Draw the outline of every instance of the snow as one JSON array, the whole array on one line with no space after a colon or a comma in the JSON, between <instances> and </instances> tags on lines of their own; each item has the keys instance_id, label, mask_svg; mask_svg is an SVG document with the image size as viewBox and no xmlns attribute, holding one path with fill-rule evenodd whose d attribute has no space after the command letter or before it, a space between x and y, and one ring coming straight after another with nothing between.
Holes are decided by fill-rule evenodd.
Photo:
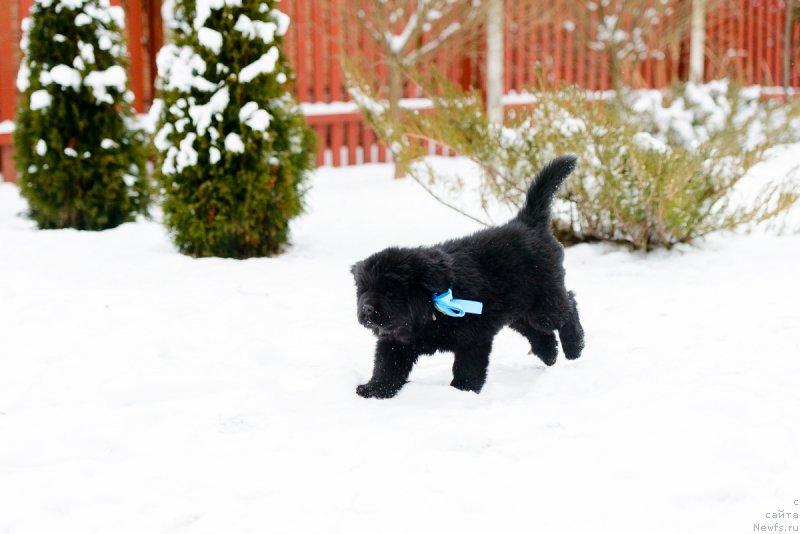
<instances>
[{"instance_id":1,"label":"snow","mask_svg":"<svg viewBox=\"0 0 800 534\"><path fill-rule=\"evenodd\" d=\"M333 102L304 102L300 103L300 107L304 115L308 116L315 115L344 114L353 113L358 113L358 105L352 101L348 102L338 101Z\"/></svg>"},{"instance_id":2,"label":"snow","mask_svg":"<svg viewBox=\"0 0 800 534\"><path fill-rule=\"evenodd\" d=\"M36 144L35 146L35 150L36 154L40 156L44 156L46 154L47 150L47 146L46 142L42 139L39 139Z\"/></svg>"},{"instance_id":3,"label":"snow","mask_svg":"<svg viewBox=\"0 0 800 534\"><path fill-rule=\"evenodd\" d=\"M428 109L433 107L431 100L427 98L401 98L398 103L401 108L406 109L413 110L417 110Z\"/></svg>"},{"instance_id":4,"label":"snow","mask_svg":"<svg viewBox=\"0 0 800 534\"><path fill-rule=\"evenodd\" d=\"M175 161L177 156L178 150L175 146L167 145L165 158L161 168L162 174L167 175L174 174L176 171Z\"/></svg>"},{"instance_id":5,"label":"snow","mask_svg":"<svg viewBox=\"0 0 800 534\"><path fill-rule=\"evenodd\" d=\"M281 36L285 35L288 30L290 23L290 17L284 13L276 9L272 9L270 13L277 22L277 35Z\"/></svg>"},{"instance_id":6,"label":"snow","mask_svg":"<svg viewBox=\"0 0 800 534\"><path fill-rule=\"evenodd\" d=\"M637 132L633 137L633 142L637 144L638 146L647 150L652 150L659 153L666 153L670 152L670 147L661 140L646 132Z\"/></svg>"},{"instance_id":7,"label":"snow","mask_svg":"<svg viewBox=\"0 0 800 534\"><path fill-rule=\"evenodd\" d=\"M175 121L174 126L175 124L175 130L180 133L183 133L187 124L189 123L190 119L185 117Z\"/></svg>"},{"instance_id":8,"label":"snow","mask_svg":"<svg viewBox=\"0 0 800 534\"><path fill-rule=\"evenodd\" d=\"M127 75L125 69L117 64L102 71L95 70L88 73L83 80L84 85L91 88L94 96L98 103L102 103L113 104L114 100L112 95L108 91L109 87L121 93L126 89Z\"/></svg>"},{"instance_id":9,"label":"snow","mask_svg":"<svg viewBox=\"0 0 800 534\"><path fill-rule=\"evenodd\" d=\"M370 96L356 88L352 87L348 90L355 101L313 102L306 102L300 103L300 107L303 113L308 116L313 115L345 114L352 113L357 113L359 109L356 101L360 101L374 113L379 114L388 109L388 101L384 100L379 102L372 100ZM432 101L427 98L403 98L399 100L399 106L404 109L415 110L429 109L433 107Z\"/></svg>"},{"instance_id":10,"label":"snow","mask_svg":"<svg viewBox=\"0 0 800 534\"><path fill-rule=\"evenodd\" d=\"M95 60L94 55L94 46L90 43L85 43L82 41L78 41L78 49L81 57L84 61L90 65L93 65Z\"/></svg>"},{"instance_id":11,"label":"snow","mask_svg":"<svg viewBox=\"0 0 800 534\"><path fill-rule=\"evenodd\" d=\"M198 38L201 45L209 49L215 54L219 54L223 43L223 37L221 33L213 29L205 27L201 27L198 31Z\"/></svg>"},{"instance_id":12,"label":"snow","mask_svg":"<svg viewBox=\"0 0 800 534\"><path fill-rule=\"evenodd\" d=\"M212 165L218 163L221 158L221 153L219 149L215 147L210 147L209 150L209 161Z\"/></svg>"},{"instance_id":13,"label":"snow","mask_svg":"<svg viewBox=\"0 0 800 534\"><path fill-rule=\"evenodd\" d=\"M397 54L401 52L405 47L417 24L418 18L418 13L412 13L406 23L401 33L396 35L386 30L384 37L389 46L392 53Z\"/></svg>"},{"instance_id":14,"label":"snow","mask_svg":"<svg viewBox=\"0 0 800 534\"><path fill-rule=\"evenodd\" d=\"M13 121L9 120L0 121L0 134L8 134L13 133L15 127Z\"/></svg>"},{"instance_id":15,"label":"snow","mask_svg":"<svg viewBox=\"0 0 800 534\"><path fill-rule=\"evenodd\" d=\"M683 94L677 95L668 105L664 105L664 94L658 90L642 90L634 91L631 96L632 109L640 116L637 120L647 119L653 121L657 135L661 140L668 139L689 148L694 148L708 139L711 134L725 127L729 118L736 124L742 124L757 114L763 115L751 125L748 135L748 149L761 141L763 123L766 119L759 107L760 98L763 93L761 87L750 87L742 89L739 95L739 107L734 114L733 103L729 98L729 81L723 79L701 84L687 83Z\"/></svg>"},{"instance_id":16,"label":"snow","mask_svg":"<svg viewBox=\"0 0 800 534\"><path fill-rule=\"evenodd\" d=\"M240 153L244 153L245 148L242 140L240 136L236 133L229 133L225 138L224 142L225 150L229 152Z\"/></svg>"},{"instance_id":17,"label":"snow","mask_svg":"<svg viewBox=\"0 0 800 534\"><path fill-rule=\"evenodd\" d=\"M30 86L30 76L31 72L26 60L21 61L16 80L16 85L17 89L21 92L25 92Z\"/></svg>"},{"instance_id":18,"label":"snow","mask_svg":"<svg viewBox=\"0 0 800 534\"><path fill-rule=\"evenodd\" d=\"M201 105L196 104L189 106L188 113L199 135L204 135L211 123L212 119L216 116L220 116L228 105L230 98L228 86L224 86L212 95L207 104Z\"/></svg>"},{"instance_id":19,"label":"snow","mask_svg":"<svg viewBox=\"0 0 800 534\"><path fill-rule=\"evenodd\" d=\"M169 142L168 137L174 132L173 127L171 123L166 123L158 132L155 136L153 141L154 145L158 151L163 152L167 151L171 147L171 143Z\"/></svg>"},{"instance_id":20,"label":"snow","mask_svg":"<svg viewBox=\"0 0 800 534\"><path fill-rule=\"evenodd\" d=\"M75 18L74 22L75 26L80 27L86 25L91 24L92 20L87 14L83 13L79 13Z\"/></svg>"},{"instance_id":21,"label":"snow","mask_svg":"<svg viewBox=\"0 0 800 534\"><path fill-rule=\"evenodd\" d=\"M240 83L248 83L261 74L271 73L275 70L275 66L279 56L279 49L273 45L266 53L256 60L240 70L238 78Z\"/></svg>"},{"instance_id":22,"label":"snow","mask_svg":"<svg viewBox=\"0 0 800 534\"><path fill-rule=\"evenodd\" d=\"M75 69L63 64L59 64L50 69L49 74L50 79L57 84L63 87L70 87L77 91L81 83L81 74Z\"/></svg>"},{"instance_id":23,"label":"snow","mask_svg":"<svg viewBox=\"0 0 800 534\"><path fill-rule=\"evenodd\" d=\"M260 132L265 132L271 121L272 116L265 110L258 108L258 103L251 101L246 104L240 109L239 116L239 120L253 130Z\"/></svg>"},{"instance_id":24,"label":"snow","mask_svg":"<svg viewBox=\"0 0 800 534\"><path fill-rule=\"evenodd\" d=\"M109 50L112 46L112 41L110 37L106 35L102 35L98 40L98 45L101 50Z\"/></svg>"},{"instance_id":25,"label":"snow","mask_svg":"<svg viewBox=\"0 0 800 534\"><path fill-rule=\"evenodd\" d=\"M197 138L197 134L190 132L180 141L178 151L175 157L176 171L180 173L184 169L187 167L197 165L199 154L194 148L194 142Z\"/></svg>"},{"instance_id":26,"label":"snow","mask_svg":"<svg viewBox=\"0 0 800 534\"><path fill-rule=\"evenodd\" d=\"M197 31L203 26L211 14L211 10L220 10L225 4L224 0L198 0L196 3L196 14L193 22L193 26Z\"/></svg>"},{"instance_id":27,"label":"snow","mask_svg":"<svg viewBox=\"0 0 800 534\"><path fill-rule=\"evenodd\" d=\"M432 200L411 180L392 180L389 165L321 169L313 175L306 214L292 222L292 247L281 257L242 261L189 258L176 253L161 223L142 220L105 232L39 231L17 214L26 208L14 186L0 183L0 322L2 329L0 371L0 532L19 534L50 532L178 533L333 532L487 532L602 533L749 532L771 512L794 510L800 466L798 323L800 235L715 235L695 246L643 256L611 245L583 245L566 249L568 286L576 291L587 336L584 358L544 368L519 335L505 329L495 340L486 388L479 396L450 388L452 354L422 358L401 394L389 401L361 400L353 390L370 376L374 338L355 321L355 296L349 265L386 246L428 244L476 230L476 225ZM761 169L764 177L797 163L790 155Z\"/></svg>"},{"instance_id":28,"label":"snow","mask_svg":"<svg viewBox=\"0 0 800 534\"><path fill-rule=\"evenodd\" d=\"M253 20L243 14L240 14L234 26L234 30L238 31L250 39L253 39L258 36L264 43L269 44L273 42L275 34L282 35L279 31L278 25L273 22L266 22L258 20Z\"/></svg>"},{"instance_id":29,"label":"snow","mask_svg":"<svg viewBox=\"0 0 800 534\"><path fill-rule=\"evenodd\" d=\"M161 47L156 59L159 75L158 83L165 90L177 90L183 92L190 92L193 87L205 92L217 91L217 85L202 77L207 67L205 61L189 46L178 47L171 43Z\"/></svg>"},{"instance_id":30,"label":"snow","mask_svg":"<svg viewBox=\"0 0 800 534\"><path fill-rule=\"evenodd\" d=\"M56 0L56 10L59 11L64 7L69 8L67 9L75 10L79 9L83 6L84 0ZM48 0L50 1L48 3L52 2L52 0ZM40 2L43 4L45 2Z\"/></svg>"},{"instance_id":31,"label":"snow","mask_svg":"<svg viewBox=\"0 0 800 534\"><path fill-rule=\"evenodd\" d=\"M40 89L33 92L30 96L30 109L35 111L36 110L40 110L51 106L52 98L46 89Z\"/></svg>"},{"instance_id":32,"label":"snow","mask_svg":"<svg viewBox=\"0 0 800 534\"><path fill-rule=\"evenodd\" d=\"M752 199L758 197L766 181L781 185L784 190L789 189L800 190L800 144L790 144L772 148L767 153L767 157L753 167L735 187L730 198L730 208L745 208L752 203ZM787 221L777 221L776 227L786 226L789 231L800 232L800 209L796 209ZM721 166L726 164L733 169L714 169L722 174L726 172L739 172L740 160L734 157L721 158L717 164Z\"/></svg>"},{"instance_id":33,"label":"snow","mask_svg":"<svg viewBox=\"0 0 800 534\"><path fill-rule=\"evenodd\" d=\"M439 10L435 9L432 9L428 11L426 15L426 19L432 21L441 19L443 17L443 13Z\"/></svg>"},{"instance_id":34,"label":"snow","mask_svg":"<svg viewBox=\"0 0 800 534\"><path fill-rule=\"evenodd\" d=\"M587 130L585 122L583 120L572 117L565 117L559 121L559 131L565 136L572 136Z\"/></svg>"},{"instance_id":35,"label":"snow","mask_svg":"<svg viewBox=\"0 0 800 534\"><path fill-rule=\"evenodd\" d=\"M118 6L106 6L109 15L111 19L120 30L124 30L125 26L125 13L122 7ZM95 17L104 22L105 22L105 17Z\"/></svg>"},{"instance_id":36,"label":"snow","mask_svg":"<svg viewBox=\"0 0 800 534\"><path fill-rule=\"evenodd\" d=\"M261 132L265 132L269 126L272 117L266 110L258 109L245 120L245 124L254 131Z\"/></svg>"},{"instance_id":37,"label":"snow","mask_svg":"<svg viewBox=\"0 0 800 534\"><path fill-rule=\"evenodd\" d=\"M513 90L508 93L502 96L501 101L503 105L520 105L531 104L536 102L536 96L532 94L525 91L517 92Z\"/></svg>"}]
</instances>

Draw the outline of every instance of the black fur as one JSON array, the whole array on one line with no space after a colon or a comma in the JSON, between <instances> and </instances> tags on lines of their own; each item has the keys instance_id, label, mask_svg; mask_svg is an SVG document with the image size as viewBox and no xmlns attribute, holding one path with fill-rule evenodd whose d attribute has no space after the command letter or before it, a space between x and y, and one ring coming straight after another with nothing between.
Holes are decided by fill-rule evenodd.
<instances>
[{"instance_id":1,"label":"black fur","mask_svg":"<svg viewBox=\"0 0 800 534\"><path fill-rule=\"evenodd\" d=\"M507 325L524 335L530 342L532 351L547 365L555 364L558 344L554 332L558 332L567 359L578 359L585 344L574 294L567 291L564 284L563 249L550 232L550 204L558 187L574 168L577 159L571 155L553 161L538 174L530 188L525 205L516 218L501 226L486 229L462 238L448 241L432 247L408 248L386 248L352 267L357 287L358 320L378 336L372 379L356 389L362 397L390 398L405 384L417 357L439 350L455 352L452 385L458 389L479 392L485 383L493 338L502 327ZM455 297L483 302L483 314L452 318L435 310L432 301L433 292L444 292L450 287Z\"/></svg>"}]
</instances>

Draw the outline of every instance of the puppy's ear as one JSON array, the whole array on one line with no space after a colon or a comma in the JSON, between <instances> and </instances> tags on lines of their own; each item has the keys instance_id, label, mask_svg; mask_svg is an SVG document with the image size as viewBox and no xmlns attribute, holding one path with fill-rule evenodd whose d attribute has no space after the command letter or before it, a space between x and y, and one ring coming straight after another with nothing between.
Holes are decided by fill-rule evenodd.
<instances>
[{"instance_id":1,"label":"puppy's ear","mask_svg":"<svg viewBox=\"0 0 800 534\"><path fill-rule=\"evenodd\" d=\"M421 285L429 291L444 292L452 285L453 277L453 261L450 255L440 250L434 249L420 251L420 255L421 265L418 274L418 279Z\"/></svg>"},{"instance_id":2,"label":"puppy's ear","mask_svg":"<svg viewBox=\"0 0 800 534\"><path fill-rule=\"evenodd\" d=\"M363 261L359 261L354 264L350 267L350 271L353 276L356 277L361 268L363 264Z\"/></svg>"}]
</instances>

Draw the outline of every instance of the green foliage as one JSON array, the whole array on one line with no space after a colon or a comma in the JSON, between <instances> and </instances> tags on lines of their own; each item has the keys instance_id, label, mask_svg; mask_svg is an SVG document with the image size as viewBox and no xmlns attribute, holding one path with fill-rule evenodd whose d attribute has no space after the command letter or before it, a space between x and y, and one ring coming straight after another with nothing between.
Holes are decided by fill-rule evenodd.
<instances>
[{"instance_id":1,"label":"green foliage","mask_svg":"<svg viewBox=\"0 0 800 534\"><path fill-rule=\"evenodd\" d=\"M158 57L160 98L163 102L155 143L159 153L158 176L162 189L165 220L180 251L193 256L213 256L242 258L271 255L280 251L288 238L288 220L301 212L306 177L314 162L314 138L289 90L293 76L282 50L288 18L277 10L277 1L243 0L239 2L196 2L192 0L176 0L173 21L168 21L174 41L163 48Z\"/></svg>"},{"instance_id":2,"label":"green foliage","mask_svg":"<svg viewBox=\"0 0 800 534\"><path fill-rule=\"evenodd\" d=\"M511 112L506 127L488 124L478 95L465 94L450 86L438 87L433 110L406 114L400 123L381 111L379 103L356 88L357 101L397 158L406 160L411 176L435 193L451 178L435 171L423 158L428 149L416 140L434 141L475 162L481 171L480 195L483 208L499 204L514 208L521 207L527 187L537 170L559 154L576 153L580 163L562 191L553 220L554 230L563 242L605 241L624 242L644 251L689 242L716 230L728 230L771 219L786 211L798 198L797 187L779 183L781 176L774 177L773 183L744 184L742 180L750 167L761 160L767 147L797 139L797 129L789 126L800 114L797 105L759 100L758 95L726 84L708 87L687 86L664 96L655 92L628 94L619 99L593 100L585 91L575 88L536 92L534 105ZM481 219L459 207L460 212Z\"/></svg>"},{"instance_id":3,"label":"green foliage","mask_svg":"<svg viewBox=\"0 0 800 534\"><path fill-rule=\"evenodd\" d=\"M24 55L17 81L21 94L17 111L14 144L21 192L28 200L31 216L41 228L75 228L87 230L100 230L113 227L132 219L135 214L145 212L149 198L144 166L144 133L136 127L130 105L132 94L127 89L125 50L120 28L123 19L121 8L110 8L107 0L36 0L31 7L31 17L23 23L25 33L21 46Z\"/></svg>"}]
</instances>

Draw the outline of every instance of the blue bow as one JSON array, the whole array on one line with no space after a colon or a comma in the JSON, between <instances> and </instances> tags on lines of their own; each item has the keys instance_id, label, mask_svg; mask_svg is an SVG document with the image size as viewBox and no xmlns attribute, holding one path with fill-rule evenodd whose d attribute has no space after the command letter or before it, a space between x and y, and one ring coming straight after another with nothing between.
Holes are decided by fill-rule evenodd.
<instances>
[{"instance_id":1,"label":"blue bow","mask_svg":"<svg viewBox=\"0 0 800 534\"><path fill-rule=\"evenodd\" d=\"M433 301L435 308L444 314L453 317L462 317L467 313L479 315L482 314L483 305L481 302L461 299L453 299L452 294L452 290L448 289L446 293L439 294L435 292L433 296Z\"/></svg>"}]
</instances>

